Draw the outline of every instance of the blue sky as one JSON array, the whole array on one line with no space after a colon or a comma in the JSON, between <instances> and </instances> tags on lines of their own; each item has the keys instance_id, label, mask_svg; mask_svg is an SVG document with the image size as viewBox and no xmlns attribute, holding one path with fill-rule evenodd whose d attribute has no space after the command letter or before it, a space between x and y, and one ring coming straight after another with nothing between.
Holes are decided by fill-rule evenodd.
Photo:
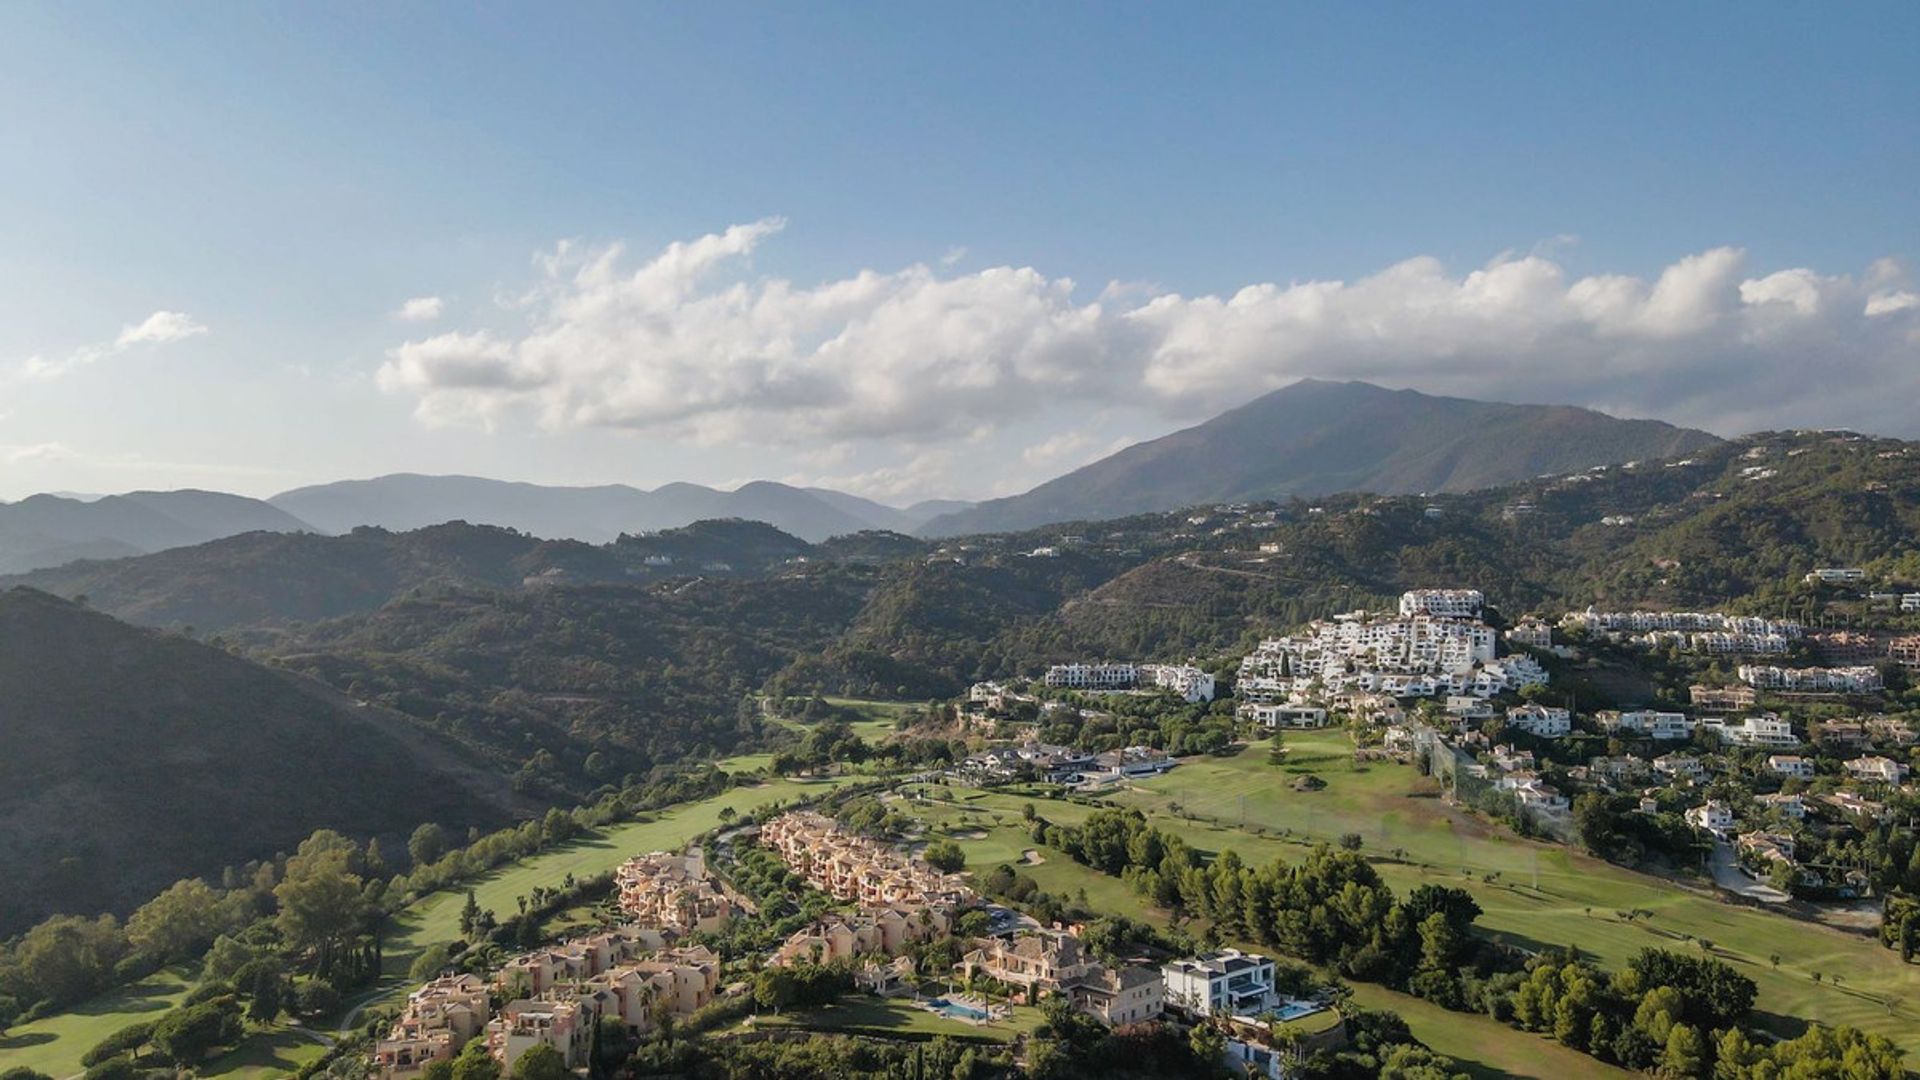
<instances>
[{"instance_id":1,"label":"blue sky","mask_svg":"<svg viewBox=\"0 0 1920 1080\"><path fill-rule=\"evenodd\" d=\"M1731 430L1793 422L1920 434L1911 403L1920 319L1909 263L1920 235L1919 6L1903 5L862 5L0 5L0 488L0 499L44 489L215 486L261 494L312 481L401 470L477 473L554 482L783 479L832 482L892 499L1008 491L1311 373L1516 400L1563 400ZM772 218L684 265L662 252ZM435 319L396 319L408 298L440 298ZM1816 373L1837 371L1874 392L1839 396ZM623 253L589 281L580 272L616 243Z\"/></svg>"}]
</instances>

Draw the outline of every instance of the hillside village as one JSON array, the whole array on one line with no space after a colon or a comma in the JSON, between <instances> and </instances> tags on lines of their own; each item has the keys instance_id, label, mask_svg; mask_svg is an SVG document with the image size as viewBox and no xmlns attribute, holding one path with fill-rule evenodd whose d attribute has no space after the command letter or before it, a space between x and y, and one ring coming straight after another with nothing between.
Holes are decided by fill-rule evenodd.
<instances>
[{"instance_id":1,"label":"hillside village","mask_svg":"<svg viewBox=\"0 0 1920 1080\"><path fill-rule=\"evenodd\" d=\"M548 576L513 535L436 530L415 551L485 542L512 556L501 593L470 585L421 588L371 613L274 633L260 654L396 723L411 717L475 750L506 756L517 790L559 804L544 817L396 867L344 838L280 861L231 868L214 894L242 911L267 910L327 852L365 891L340 941L269 936L298 1003L227 1038L354 1018L331 1045L302 1052L308 1075L473 1078L686 1074L695 1044L729 1061L854 1044L873 1054L973 1055L973 1076L1045 1075L1062 1052L1112 1076L1150 1059L1154 1075L1361 1076L1394 1059L1451 1076L1448 1053L1516 1070L1668 1069L1695 1056L1737 1062L1739 1080L1792 1058L1894 1060L1908 1045L1906 959L1920 954L1913 672L1920 663L1920 566L1897 538L1865 549L1756 544L1705 557L1691 532L1730 514L1751 538L1805 468L1863 467L1847 497L1889 497L1901 462L1882 442L1801 432L1672 462L1594 469L1482 494L1219 504L1176 514L944 542L874 537L798 547L741 522L694 530L761 546L728 569L629 587L595 579L592 560ZM503 866L517 882L419 950L382 962L380 943L413 906L480 888ZM631 831L644 837L580 871L541 873L544 861ZM1737 991L1711 1011L1693 1012L1647 996L1714 983ZM1585 986L1588 1031L1557 1028L1552 995ZM653 666L627 684L593 684L639 639ZM443 697L419 695L401 673L429 657ZM359 1011L327 1012L333 986L367 998ZM214 1007L251 1009L249 990L234 986ZM1366 897L1363 916L1344 923L1340 895ZM152 1037L127 1044L140 1063L161 1053ZM1624 537L1645 558L1608 557ZM1803 1035L1776 1016L1820 1019Z\"/></svg>"},{"instance_id":2,"label":"hillside village","mask_svg":"<svg viewBox=\"0 0 1920 1080\"><path fill-rule=\"evenodd\" d=\"M1047 788L1085 798L1180 768L1183 757L1150 743L1045 742L1047 731L1097 726L1112 707L1170 704L1228 714L1244 738L1268 738L1280 759L1288 735L1342 727L1356 757L1404 763L1441 781L1448 798L1533 835L1583 844L1603 855L1702 871L1731 898L1768 905L1845 903L1910 885L1914 867L1874 849L1916 799L1909 772L1919 737L1906 719L1873 711L1887 671L1911 667L1916 637L1868 631L1814 632L1794 620L1703 612L1586 610L1503 619L1476 588L1409 589L1390 612L1350 611L1262 641L1234 663L1089 660L1055 664L1027 679L975 683L953 711L979 749L920 779L979 790ZM838 970L848 992L903 998L950 1019L978 1023L1004 1018L1011 1004L1055 998L1108 1028L1170 1020L1217 1029L1222 1060L1275 1078L1290 1076L1311 1053L1343 1045L1343 1024L1301 1038L1296 1021L1339 1007L1327 986L1277 982L1272 958L1232 948L1103 964L1079 941L1084 923L1044 923L982 895L969 877L938 869L881 830L855 831L825 812L800 809L744 824L724 835L730 865L741 846L765 851L832 903L757 958L767 969ZM416 990L370 1058L382 1080L408 1080L478 1044L509 1073L533 1047L548 1047L565 1069L585 1070L607 1025L638 1041L727 999L758 1002L752 980L723 986L721 969L739 967L709 944L737 921L767 916L709 867L701 848L634 856L615 873L620 925L509 959L488 978L449 973ZM1668 654L1694 681L1686 708L1581 709L1553 678L1604 650ZM1808 575L1823 587L1865 588L1859 571L1839 567ZM951 940L949 967L926 968L932 949ZM1871 601L1897 612L1904 601Z\"/></svg>"}]
</instances>

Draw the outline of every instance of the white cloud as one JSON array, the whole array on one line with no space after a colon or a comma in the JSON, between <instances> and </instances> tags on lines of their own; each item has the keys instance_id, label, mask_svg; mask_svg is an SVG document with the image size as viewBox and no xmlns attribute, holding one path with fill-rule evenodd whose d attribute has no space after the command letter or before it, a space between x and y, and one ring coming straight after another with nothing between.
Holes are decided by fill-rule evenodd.
<instances>
[{"instance_id":1,"label":"white cloud","mask_svg":"<svg viewBox=\"0 0 1920 1080\"><path fill-rule=\"evenodd\" d=\"M1899 265L1883 260L1858 277L1791 268L1754 275L1739 248L1718 248L1679 258L1656 276L1573 276L1546 254L1504 255L1462 274L1429 257L1415 257L1356 280L1251 284L1227 296L1185 296L1130 285L1080 299L1074 281L1007 265L964 274L922 264L811 284L747 274L747 258L783 225L775 218L678 244L634 264L618 246L592 252L564 244L535 262L541 277L524 298L525 328L515 333L449 333L395 347L377 374L383 389L415 398L422 419L492 424L520 412L551 429L598 427L648 430L695 440L801 447L835 444L944 446L1002 428L1062 402L1146 409L1165 423L1204 416L1305 376L1356 378L1499 399L1584 403L1709 426L1838 424L1899 432L1915 427L1908 403L1920 396L1920 305ZM862 475L876 490L894 479Z\"/></svg>"},{"instance_id":2,"label":"white cloud","mask_svg":"<svg viewBox=\"0 0 1920 1080\"><path fill-rule=\"evenodd\" d=\"M407 299L394 314L394 318L402 321L415 322L428 322L436 320L442 316L444 306L442 298L437 296L424 296Z\"/></svg>"},{"instance_id":3,"label":"white cloud","mask_svg":"<svg viewBox=\"0 0 1920 1080\"><path fill-rule=\"evenodd\" d=\"M49 381L139 346L169 344L207 334L209 329L184 313L162 310L153 312L138 324L125 325L112 341L82 346L63 356L52 359L36 355L14 366L11 375L32 381Z\"/></svg>"},{"instance_id":4,"label":"white cloud","mask_svg":"<svg viewBox=\"0 0 1920 1080\"><path fill-rule=\"evenodd\" d=\"M114 343L116 351L138 344L159 344L175 342L208 333L208 328L183 313L163 310L152 313L141 324L124 326Z\"/></svg>"}]
</instances>

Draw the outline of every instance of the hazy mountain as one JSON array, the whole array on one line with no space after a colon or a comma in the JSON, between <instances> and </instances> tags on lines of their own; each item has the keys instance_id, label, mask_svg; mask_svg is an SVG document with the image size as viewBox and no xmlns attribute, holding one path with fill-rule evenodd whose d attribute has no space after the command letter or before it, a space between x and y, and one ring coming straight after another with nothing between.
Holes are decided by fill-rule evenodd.
<instances>
[{"instance_id":1,"label":"hazy mountain","mask_svg":"<svg viewBox=\"0 0 1920 1080\"><path fill-rule=\"evenodd\" d=\"M652 579L689 576L754 577L811 552L809 544L763 523L727 519L702 521L598 546L572 540L545 540L503 527L452 522L399 533L368 526L340 535L250 533L137 557L77 562L0 579L0 588L19 584L68 598L85 596L93 607L131 622L164 627L192 626L202 631L283 626L373 610L416 588L429 585L498 590L545 584L643 583Z\"/></svg>"},{"instance_id":2,"label":"hazy mountain","mask_svg":"<svg viewBox=\"0 0 1920 1080\"><path fill-rule=\"evenodd\" d=\"M289 850L317 826L389 838L397 851L408 830L428 819L459 826L501 824L520 810L506 777L482 770L400 715L357 705L314 681L270 669L185 638L134 628L101 613L28 589L0 593L0 822L0 936L53 911L125 911L181 878Z\"/></svg>"},{"instance_id":3,"label":"hazy mountain","mask_svg":"<svg viewBox=\"0 0 1920 1080\"><path fill-rule=\"evenodd\" d=\"M1607 464L1680 455L1721 442L1708 433L1648 420L1625 420L1577 407L1494 403L1391 390L1361 382L1302 380L1191 428L1133 446L1026 492L932 519L921 532L940 536L1020 530L1054 522L1103 519L1210 503L1362 491L1386 494L1466 491Z\"/></svg>"},{"instance_id":4,"label":"hazy mountain","mask_svg":"<svg viewBox=\"0 0 1920 1080\"><path fill-rule=\"evenodd\" d=\"M141 492L87 499L38 494L13 504L0 504L0 573L18 573L86 558L111 558L152 552L253 531L282 532L312 531L313 526L264 501L209 491L184 490L167 492Z\"/></svg>"},{"instance_id":5,"label":"hazy mountain","mask_svg":"<svg viewBox=\"0 0 1920 1080\"><path fill-rule=\"evenodd\" d=\"M731 492L689 483L671 483L649 492L624 485L560 487L468 477L397 474L368 480L338 482L288 491L269 500L276 506L330 531L343 532L364 524L402 531L455 520L513 528L538 536L604 543L620 535L678 527L705 519L736 518L764 522L811 542L866 529L912 529L926 518L847 494L765 481L751 482Z\"/></svg>"}]
</instances>

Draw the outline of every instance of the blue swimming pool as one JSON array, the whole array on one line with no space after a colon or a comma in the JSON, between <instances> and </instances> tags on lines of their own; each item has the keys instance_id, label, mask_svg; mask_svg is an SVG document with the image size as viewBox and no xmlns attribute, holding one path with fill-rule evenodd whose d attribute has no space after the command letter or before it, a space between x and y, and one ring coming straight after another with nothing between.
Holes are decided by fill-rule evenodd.
<instances>
[{"instance_id":1,"label":"blue swimming pool","mask_svg":"<svg viewBox=\"0 0 1920 1080\"><path fill-rule=\"evenodd\" d=\"M944 998L937 998L926 1003L929 1008L950 1017L972 1021L983 1021L989 1018L988 1012L980 1008L950 1001Z\"/></svg>"},{"instance_id":2,"label":"blue swimming pool","mask_svg":"<svg viewBox=\"0 0 1920 1080\"><path fill-rule=\"evenodd\" d=\"M1291 1021L1323 1010L1326 1006L1322 1003L1289 999L1273 1012L1276 1018L1282 1021Z\"/></svg>"}]
</instances>

